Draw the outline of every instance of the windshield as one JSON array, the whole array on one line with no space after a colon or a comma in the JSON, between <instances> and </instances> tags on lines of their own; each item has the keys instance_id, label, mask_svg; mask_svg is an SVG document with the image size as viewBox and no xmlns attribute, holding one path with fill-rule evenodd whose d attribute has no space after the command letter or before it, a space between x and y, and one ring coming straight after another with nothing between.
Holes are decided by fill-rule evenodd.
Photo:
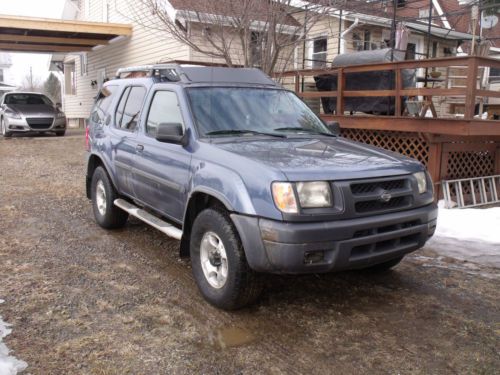
<instances>
[{"instance_id":1,"label":"windshield","mask_svg":"<svg viewBox=\"0 0 500 375\"><path fill-rule=\"evenodd\" d=\"M187 90L198 131L201 137L248 135L282 135L295 133L306 134L319 134L332 135L328 129L314 113L296 96L292 93L284 90L254 88L212 87L188 88Z\"/></svg>"},{"instance_id":2,"label":"windshield","mask_svg":"<svg viewBox=\"0 0 500 375\"><path fill-rule=\"evenodd\" d=\"M5 97L4 104L17 105L44 105L42 104L50 105L54 105L49 98L43 95L37 94L24 94L18 93L20 94L10 94Z\"/></svg>"}]
</instances>

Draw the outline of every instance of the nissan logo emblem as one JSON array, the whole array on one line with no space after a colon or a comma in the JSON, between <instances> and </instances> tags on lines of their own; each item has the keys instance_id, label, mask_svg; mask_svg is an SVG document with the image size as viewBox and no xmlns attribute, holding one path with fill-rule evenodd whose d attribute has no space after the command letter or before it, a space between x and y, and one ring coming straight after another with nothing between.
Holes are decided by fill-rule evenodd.
<instances>
[{"instance_id":1,"label":"nissan logo emblem","mask_svg":"<svg viewBox=\"0 0 500 375\"><path fill-rule=\"evenodd\" d=\"M389 192L385 191L383 192L382 192L379 198L380 201L384 202L388 202L392 197L392 196Z\"/></svg>"}]
</instances>

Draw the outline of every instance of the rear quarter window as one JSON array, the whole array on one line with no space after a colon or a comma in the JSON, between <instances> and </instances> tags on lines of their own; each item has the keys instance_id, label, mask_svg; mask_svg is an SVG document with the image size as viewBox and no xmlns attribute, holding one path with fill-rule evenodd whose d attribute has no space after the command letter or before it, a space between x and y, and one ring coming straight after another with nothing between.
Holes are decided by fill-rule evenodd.
<instances>
[{"instance_id":1,"label":"rear quarter window","mask_svg":"<svg viewBox=\"0 0 500 375\"><path fill-rule=\"evenodd\" d=\"M117 85L109 85L102 88L97 98L91 113L91 120L94 122L98 122L105 123L105 119L108 114L109 108L112 102L118 87Z\"/></svg>"}]
</instances>

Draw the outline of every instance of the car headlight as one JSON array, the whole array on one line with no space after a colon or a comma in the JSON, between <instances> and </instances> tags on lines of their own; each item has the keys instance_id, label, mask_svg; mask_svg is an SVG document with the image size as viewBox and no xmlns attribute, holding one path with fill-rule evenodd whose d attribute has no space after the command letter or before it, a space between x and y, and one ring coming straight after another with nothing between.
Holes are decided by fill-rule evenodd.
<instances>
[{"instance_id":1,"label":"car headlight","mask_svg":"<svg viewBox=\"0 0 500 375\"><path fill-rule=\"evenodd\" d=\"M21 115L17 112L10 110L6 110L4 113L7 117L15 119L21 119Z\"/></svg>"},{"instance_id":2,"label":"car headlight","mask_svg":"<svg viewBox=\"0 0 500 375\"><path fill-rule=\"evenodd\" d=\"M288 213L298 213L298 208L292 184L287 182L274 182L272 185L272 192L274 201L278 209L283 212Z\"/></svg>"},{"instance_id":3,"label":"car headlight","mask_svg":"<svg viewBox=\"0 0 500 375\"><path fill-rule=\"evenodd\" d=\"M65 117L65 113L63 112L58 112L57 114L57 118L63 118Z\"/></svg>"},{"instance_id":4,"label":"car headlight","mask_svg":"<svg viewBox=\"0 0 500 375\"><path fill-rule=\"evenodd\" d=\"M427 180L426 173L424 172L418 172L413 174L417 181L418 190L421 195L427 191Z\"/></svg>"},{"instance_id":5,"label":"car headlight","mask_svg":"<svg viewBox=\"0 0 500 375\"><path fill-rule=\"evenodd\" d=\"M313 208L328 207L332 206L332 202L331 191L328 182L324 181L316 181L312 182L298 182L296 185L300 206L304 208Z\"/></svg>"}]
</instances>

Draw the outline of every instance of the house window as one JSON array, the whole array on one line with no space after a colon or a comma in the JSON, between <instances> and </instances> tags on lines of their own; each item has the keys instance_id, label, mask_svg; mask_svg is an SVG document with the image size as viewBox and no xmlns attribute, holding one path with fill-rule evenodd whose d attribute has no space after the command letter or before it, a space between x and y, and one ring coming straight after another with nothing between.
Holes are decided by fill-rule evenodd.
<instances>
[{"instance_id":1,"label":"house window","mask_svg":"<svg viewBox=\"0 0 500 375\"><path fill-rule=\"evenodd\" d=\"M405 58L407 60L415 60L416 58L416 44L414 43L408 43Z\"/></svg>"},{"instance_id":2,"label":"house window","mask_svg":"<svg viewBox=\"0 0 500 375\"><path fill-rule=\"evenodd\" d=\"M80 54L80 68L81 72L80 72L82 76L86 76L88 72L88 57L87 53L84 53Z\"/></svg>"},{"instance_id":3,"label":"house window","mask_svg":"<svg viewBox=\"0 0 500 375\"><path fill-rule=\"evenodd\" d=\"M364 39L363 46L363 50L371 50L371 33L369 30L365 30L364 33Z\"/></svg>"},{"instance_id":4,"label":"house window","mask_svg":"<svg viewBox=\"0 0 500 375\"><path fill-rule=\"evenodd\" d=\"M65 88L65 94L68 95L76 95L76 83L75 64L73 61L72 63L68 63L64 64L64 68Z\"/></svg>"},{"instance_id":5,"label":"house window","mask_svg":"<svg viewBox=\"0 0 500 375\"><path fill-rule=\"evenodd\" d=\"M317 38L313 40L311 61L312 59L312 68L322 68L326 67L327 59L327 37L320 37L322 38Z\"/></svg>"},{"instance_id":6,"label":"house window","mask_svg":"<svg viewBox=\"0 0 500 375\"><path fill-rule=\"evenodd\" d=\"M250 59L251 65L255 67L259 67L261 65L262 55L262 33L261 33L253 31L251 32L250 41Z\"/></svg>"},{"instance_id":7,"label":"house window","mask_svg":"<svg viewBox=\"0 0 500 375\"><path fill-rule=\"evenodd\" d=\"M397 6L398 8L402 8L406 6L406 0L397 0Z\"/></svg>"},{"instance_id":8,"label":"house window","mask_svg":"<svg viewBox=\"0 0 500 375\"><path fill-rule=\"evenodd\" d=\"M438 42L433 42L432 45L432 58L436 58L438 53Z\"/></svg>"}]
</instances>

